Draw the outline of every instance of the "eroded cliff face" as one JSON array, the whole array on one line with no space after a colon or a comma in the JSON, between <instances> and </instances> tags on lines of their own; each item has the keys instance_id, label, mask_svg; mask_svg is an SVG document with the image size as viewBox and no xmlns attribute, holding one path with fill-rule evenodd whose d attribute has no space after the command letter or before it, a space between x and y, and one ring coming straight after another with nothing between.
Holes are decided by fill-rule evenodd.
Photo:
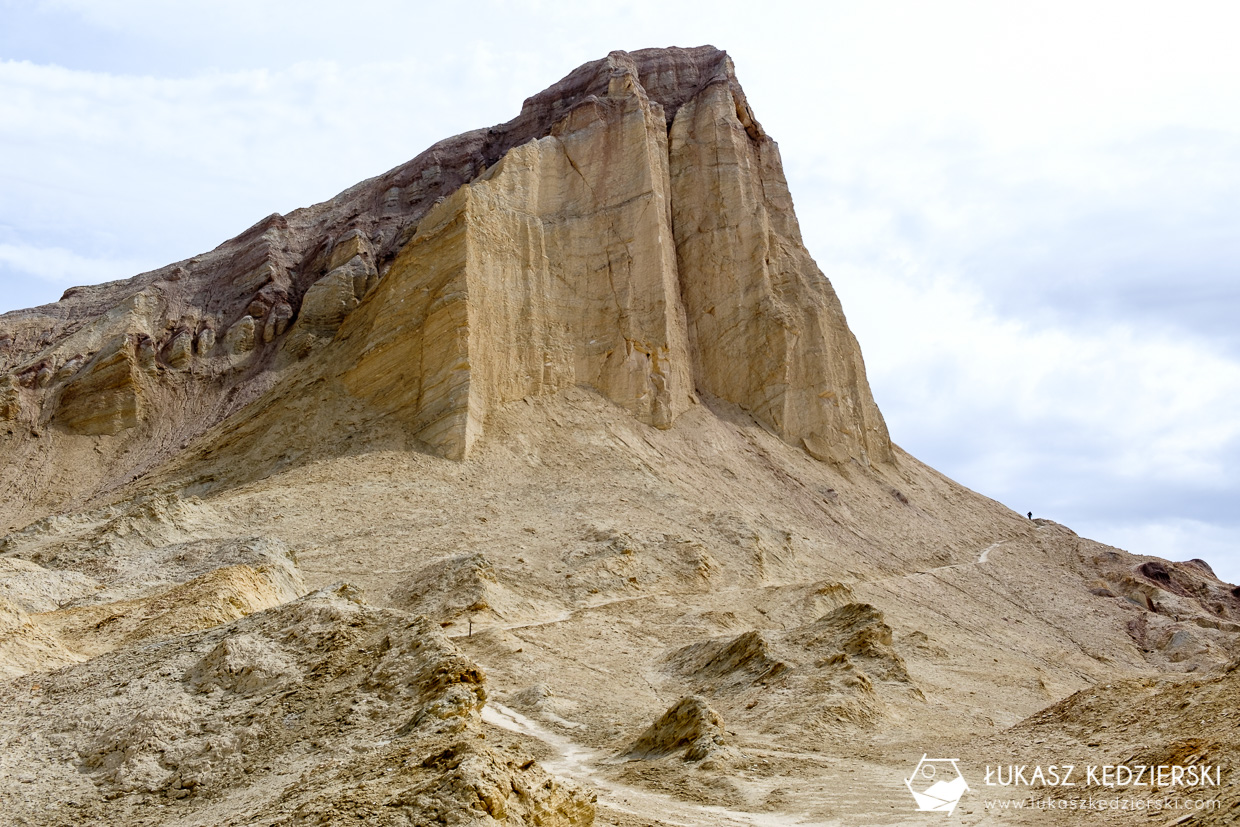
<instances>
[{"instance_id":1,"label":"eroded cliff face","mask_svg":"<svg viewBox=\"0 0 1240 827\"><path fill-rule=\"evenodd\" d=\"M890 461L890 440L866 382L861 357L830 284L814 264L801 241L776 146L752 117L725 55L698 93L685 102L670 123L664 107L648 95L633 57L616 52L605 62L610 74L606 94L586 96L553 125L550 135L512 149L495 165L429 211L391 267L378 293L341 333L362 349L348 373L349 390L405 417L419 437L449 457L462 458L482 433L490 406L579 384L591 386L647 424L668 429L703 391L745 408L792 444L803 445L822 460Z\"/></svg>"},{"instance_id":2,"label":"eroded cliff face","mask_svg":"<svg viewBox=\"0 0 1240 827\"><path fill-rule=\"evenodd\" d=\"M892 449L886 426L869 389L861 354L834 290L804 247L777 147L753 117L743 96L721 77L680 109L670 127L670 162L677 261L694 349L696 387L744 407L792 444L804 446L816 458L835 461L892 461Z\"/></svg>"},{"instance_id":3,"label":"eroded cliff face","mask_svg":"<svg viewBox=\"0 0 1240 827\"><path fill-rule=\"evenodd\" d=\"M446 458L463 459L485 432L490 411L508 402L588 385L647 425L666 430L705 395L737 405L791 444L831 463L893 462L890 438L869 390L860 353L832 289L803 246L775 143L755 120L725 52L703 47L611 53L526 101L518 119L443 141L399 169L358 185L324 204L267 219L206 255L125 282L69 291L60 303L0 318L3 379L0 383L1 438L23 443L26 460L9 465L10 478L79 497L102 487L105 476L138 476L165 461L208 429L238 416L275 387L297 394L322 381ZM69 453L89 442L108 471L76 468L72 478L37 459L49 451ZM50 449L29 449L28 433L50 436Z\"/></svg>"},{"instance_id":4,"label":"eroded cliff face","mask_svg":"<svg viewBox=\"0 0 1240 827\"><path fill-rule=\"evenodd\" d=\"M688 339L674 247L666 122L662 107L650 101L636 79L632 59L618 56L607 95L586 98L553 127L553 134L512 149L499 162L430 211L393 264L376 295L341 334L363 350L346 376L349 390L407 418L420 438L451 457L462 458L482 433L488 409L495 404L553 392L577 383L593 387L647 424L666 429L695 400Z\"/></svg>"}]
</instances>

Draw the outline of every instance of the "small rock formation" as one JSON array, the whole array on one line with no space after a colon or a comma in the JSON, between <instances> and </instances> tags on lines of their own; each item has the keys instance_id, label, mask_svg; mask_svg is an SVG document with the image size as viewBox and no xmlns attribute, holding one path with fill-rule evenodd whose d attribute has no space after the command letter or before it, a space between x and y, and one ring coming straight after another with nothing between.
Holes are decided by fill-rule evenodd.
<instances>
[{"instance_id":1,"label":"small rock formation","mask_svg":"<svg viewBox=\"0 0 1240 827\"><path fill-rule=\"evenodd\" d=\"M193 353L193 337L187 330L180 330L173 337L167 347L165 358L168 365L180 371L186 368L191 364Z\"/></svg>"},{"instance_id":2,"label":"small rock formation","mask_svg":"<svg viewBox=\"0 0 1240 827\"><path fill-rule=\"evenodd\" d=\"M275 691L301 676L295 662L277 641L270 641L251 634L245 633L227 637L218 644L201 660L184 673L184 681L198 692L209 692L215 688L246 695Z\"/></svg>"},{"instance_id":3,"label":"small rock formation","mask_svg":"<svg viewBox=\"0 0 1240 827\"><path fill-rule=\"evenodd\" d=\"M263 339L265 344L284 334L293 315L292 307L286 302L279 302L273 306L264 328Z\"/></svg>"},{"instance_id":4,"label":"small rock formation","mask_svg":"<svg viewBox=\"0 0 1240 827\"><path fill-rule=\"evenodd\" d=\"M671 656L670 663L676 673L690 677L701 687L710 687L713 691L726 686L739 687L758 684L781 675L789 668L789 664L774 655L764 632L752 630L734 638L703 641L683 648Z\"/></svg>"},{"instance_id":5,"label":"small rock formation","mask_svg":"<svg viewBox=\"0 0 1240 827\"><path fill-rule=\"evenodd\" d=\"M810 714L825 727L846 730L872 727L886 715L885 697L924 702L924 694L910 676L904 660L894 647L892 630L876 606L850 601L808 624L787 630L752 630L735 637L702 640L676 650L664 659L663 670L689 683L692 688L715 704L777 736L796 731L781 718ZM814 597L821 591L831 595L851 595L839 583L813 586ZM776 703L783 712L775 716L750 710L769 708Z\"/></svg>"},{"instance_id":6,"label":"small rock formation","mask_svg":"<svg viewBox=\"0 0 1240 827\"><path fill-rule=\"evenodd\" d=\"M196 342L196 350L199 356L208 356L215 345L216 337L215 330L211 327L205 327L199 333Z\"/></svg>"},{"instance_id":7,"label":"small rock formation","mask_svg":"<svg viewBox=\"0 0 1240 827\"><path fill-rule=\"evenodd\" d=\"M137 353L137 360L139 367L144 371L151 372L155 371L157 366L156 357L156 349L154 341L148 336L142 335L139 339Z\"/></svg>"},{"instance_id":8,"label":"small rock formation","mask_svg":"<svg viewBox=\"0 0 1240 827\"><path fill-rule=\"evenodd\" d=\"M330 271L308 289L303 299L300 315L297 326L317 335L330 337L359 302L359 292L364 293L366 281L373 274L373 267L369 266L359 257L355 257ZM360 292L358 286L360 280Z\"/></svg>"},{"instance_id":9,"label":"small rock formation","mask_svg":"<svg viewBox=\"0 0 1240 827\"><path fill-rule=\"evenodd\" d=\"M232 356L241 356L253 350L256 343L256 326L255 319L251 316L247 315L242 317L230 327L225 335L223 344L226 352Z\"/></svg>"},{"instance_id":10,"label":"small rock formation","mask_svg":"<svg viewBox=\"0 0 1240 827\"><path fill-rule=\"evenodd\" d=\"M11 421L17 419L21 409L18 385L13 375L0 376L0 421Z\"/></svg>"},{"instance_id":11,"label":"small rock formation","mask_svg":"<svg viewBox=\"0 0 1240 827\"><path fill-rule=\"evenodd\" d=\"M1240 729L1233 724L1240 705L1240 661L1231 661L1191 675L1160 675L1110 679L1081 690L1041 710L993 738L987 747L994 752L1025 748L1030 744L1072 744L1079 761L1097 766L1118 765L1153 768L1175 766L1189 768L1198 783L1188 777L1173 788L1185 800L1209 801L1212 805L1189 818L1180 814L1159 824L1226 825L1235 823L1235 815L1240 809L1240 786L1229 780L1235 756L1240 753ZM1153 797L1162 795L1155 784L1153 792L1133 785L1128 792ZM1206 767L1213 771L1208 783L1203 777Z\"/></svg>"},{"instance_id":12,"label":"small rock formation","mask_svg":"<svg viewBox=\"0 0 1240 827\"><path fill-rule=\"evenodd\" d=\"M57 383L62 383L66 382L75 375L88 360L87 356L83 354L76 354L65 361L57 371L54 377L53 381Z\"/></svg>"},{"instance_id":13,"label":"small rock formation","mask_svg":"<svg viewBox=\"0 0 1240 827\"><path fill-rule=\"evenodd\" d=\"M477 619L494 618L510 621L539 616L539 606L499 581L491 561L481 553L454 556L431 563L401 582L391 595L392 604L413 614L424 615L440 623L449 623L464 616Z\"/></svg>"},{"instance_id":14,"label":"small rock formation","mask_svg":"<svg viewBox=\"0 0 1240 827\"><path fill-rule=\"evenodd\" d=\"M840 607L812 623L799 629L789 637L789 641L808 649L843 654L855 659L875 679L912 683L905 662L893 647L892 628L886 623L882 612L870 604L853 602Z\"/></svg>"},{"instance_id":15,"label":"small rock formation","mask_svg":"<svg viewBox=\"0 0 1240 827\"><path fill-rule=\"evenodd\" d=\"M374 264L374 250L369 241L361 230L355 228L345 233L332 247L328 260L327 269L333 270L356 258L364 259L367 263Z\"/></svg>"},{"instance_id":16,"label":"small rock formation","mask_svg":"<svg viewBox=\"0 0 1240 827\"><path fill-rule=\"evenodd\" d=\"M679 700L633 742L624 753L625 757L636 760L646 760L677 756L686 761L697 762L710 758L735 757L738 753L728 743L722 719L708 704L704 698L696 695L688 695Z\"/></svg>"}]
</instances>

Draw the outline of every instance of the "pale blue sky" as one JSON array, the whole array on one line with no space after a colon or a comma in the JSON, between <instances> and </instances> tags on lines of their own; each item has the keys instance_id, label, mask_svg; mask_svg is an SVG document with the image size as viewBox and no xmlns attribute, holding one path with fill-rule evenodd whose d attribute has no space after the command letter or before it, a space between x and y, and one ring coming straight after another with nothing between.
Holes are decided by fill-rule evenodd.
<instances>
[{"instance_id":1,"label":"pale blue sky","mask_svg":"<svg viewBox=\"0 0 1240 827\"><path fill-rule=\"evenodd\" d=\"M807 243L840 294L896 442L976 490L1130 550L1175 558L1206 557L1231 581L1240 580L1240 325L1240 53L1231 43L1240 15L1234 3L1039 2L710 3L475 3L467 7L374 0L351 3L115 0L0 1L0 312L53 300L69 285L123 277L207 250L264 216L316 202L408 159L441 137L512 118L525 97L611 49L711 43L729 51L759 119L780 143Z\"/></svg>"}]
</instances>

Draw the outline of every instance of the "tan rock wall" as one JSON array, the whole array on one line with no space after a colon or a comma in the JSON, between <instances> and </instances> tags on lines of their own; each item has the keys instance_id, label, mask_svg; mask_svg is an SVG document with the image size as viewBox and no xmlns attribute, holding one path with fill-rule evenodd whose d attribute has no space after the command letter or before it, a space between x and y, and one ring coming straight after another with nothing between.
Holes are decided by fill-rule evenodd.
<instances>
[{"instance_id":1,"label":"tan rock wall","mask_svg":"<svg viewBox=\"0 0 1240 827\"><path fill-rule=\"evenodd\" d=\"M575 385L591 386L647 424L666 429L695 401L696 387L747 409L788 441L827 461L890 461L892 452L885 425L866 383L861 356L833 290L802 244L776 145L754 120L726 62L717 78L679 108L669 132L663 106L648 99L631 58L615 53L606 95L591 95L568 110L547 136L514 148L489 169L430 210L364 310L340 333L360 355L348 375L351 391L407 418L417 436L450 457L465 457L494 405ZM313 317L312 288L299 325Z\"/></svg>"},{"instance_id":2,"label":"tan rock wall","mask_svg":"<svg viewBox=\"0 0 1240 827\"><path fill-rule=\"evenodd\" d=\"M890 461L892 454L886 426L870 392L859 348L848 328L837 296L803 245L776 144L762 132L727 82L713 83L678 111L670 131L670 163L678 263L694 352L695 379L700 389L746 408L792 444L804 445L821 459Z\"/></svg>"},{"instance_id":3,"label":"tan rock wall","mask_svg":"<svg viewBox=\"0 0 1240 827\"><path fill-rule=\"evenodd\" d=\"M589 385L648 424L666 429L692 402L688 343L672 247L666 161L666 137L661 110L650 106L630 85L620 85L616 97L597 99L574 110L551 136L514 150L481 181L471 184L471 350L486 357L475 361L475 381L482 383L482 403L508 401L574 384Z\"/></svg>"},{"instance_id":4,"label":"tan rock wall","mask_svg":"<svg viewBox=\"0 0 1240 827\"><path fill-rule=\"evenodd\" d=\"M143 392L135 355L135 344L130 337L121 337L101 353L74 379L65 388L54 420L74 432L84 434L114 434L136 425L141 418Z\"/></svg>"},{"instance_id":5,"label":"tan rock wall","mask_svg":"<svg viewBox=\"0 0 1240 827\"><path fill-rule=\"evenodd\" d=\"M479 423L470 421L470 376L468 315L465 288L467 218L463 210L469 191L461 190L425 215L415 236L399 256L366 305L347 320L339 335L361 354L344 376L348 391L373 403L377 408L405 420L414 434L450 458L462 458L478 434Z\"/></svg>"},{"instance_id":6,"label":"tan rock wall","mask_svg":"<svg viewBox=\"0 0 1240 827\"><path fill-rule=\"evenodd\" d=\"M349 390L389 409L406 411L417 436L452 457L464 456L480 433L490 406L579 384L590 385L646 423L666 429L693 401L688 342L673 250L664 119L631 79L615 85L616 97L594 99L571 112L552 135L516 148L478 180L462 188L428 213L369 304L341 335L366 344L348 379Z\"/></svg>"}]
</instances>

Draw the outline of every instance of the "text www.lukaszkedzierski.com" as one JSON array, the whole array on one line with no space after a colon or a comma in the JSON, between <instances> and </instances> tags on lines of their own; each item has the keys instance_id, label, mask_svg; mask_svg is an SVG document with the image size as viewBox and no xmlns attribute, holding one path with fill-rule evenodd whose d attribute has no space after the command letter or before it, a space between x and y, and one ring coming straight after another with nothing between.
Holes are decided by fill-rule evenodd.
<instances>
[{"instance_id":1,"label":"text www.lukaszkedzierski.com","mask_svg":"<svg viewBox=\"0 0 1240 827\"><path fill-rule=\"evenodd\" d=\"M1220 802L1215 799L1139 799L1117 798L1069 798L1053 799L1022 798L1018 799L993 799L985 803L986 810L1017 810L1108 811L1212 811L1220 808Z\"/></svg>"}]
</instances>

